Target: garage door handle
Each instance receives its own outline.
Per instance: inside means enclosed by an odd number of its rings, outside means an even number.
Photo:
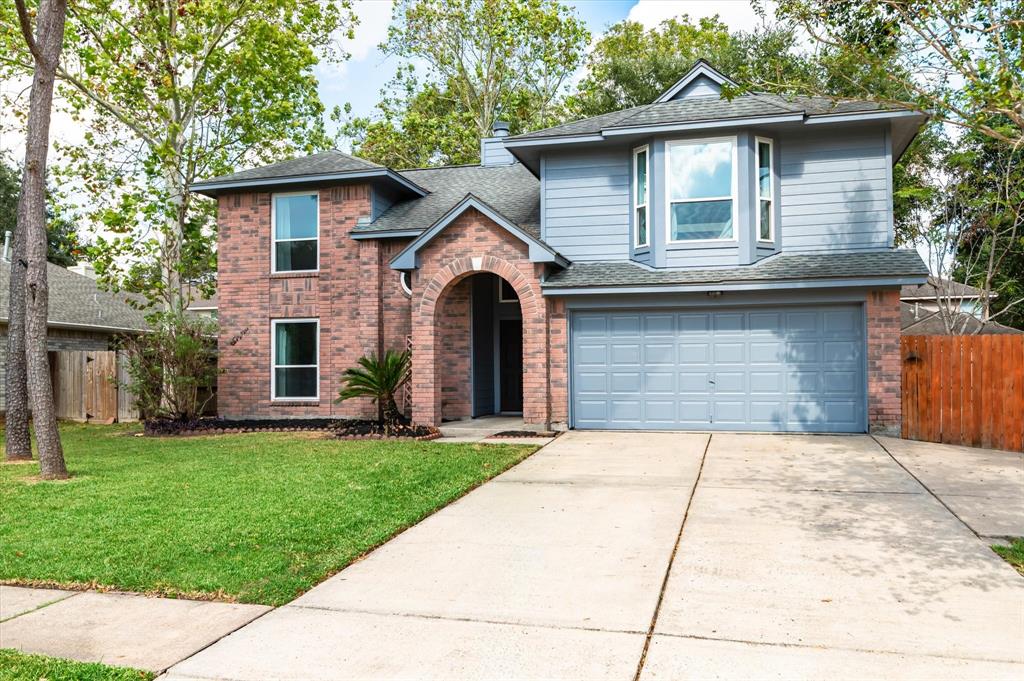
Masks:
[[[714,385],[715,383],[715,381],[713,380],[709,380],[708,383]]]

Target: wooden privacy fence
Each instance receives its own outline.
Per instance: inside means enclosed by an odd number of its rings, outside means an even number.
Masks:
[[[974,336],[904,336],[901,340],[902,372],[902,436],[907,439],[1024,451],[1024,335],[978,335]]]
[[[139,415],[133,398],[129,391],[121,386],[127,381],[124,358],[114,351],[52,351],[49,355],[56,413],[58,418],[79,421],[99,422],[130,421],[138,420]]]

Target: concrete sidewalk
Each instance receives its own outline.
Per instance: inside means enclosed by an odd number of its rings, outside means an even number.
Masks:
[[[235,604],[148,597],[132,594],[64,591],[0,585],[0,648],[12,648],[24,652],[159,672],[184,659],[270,610],[268,606]]]

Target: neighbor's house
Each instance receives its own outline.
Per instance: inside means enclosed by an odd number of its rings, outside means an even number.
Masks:
[[[718,93],[728,78],[702,61],[653,103],[510,138],[504,125],[483,141],[480,165],[397,171],[334,151],[203,181],[193,188],[219,201],[220,414],[232,417],[298,417],[373,414],[370,404],[334,403],[341,373],[362,355],[412,345],[412,416],[420,424],[519,411],[528,425],[579,428],[817,431],[896,430],[900,421],[900,287],[925,282],[928,269],[915,251],[893,249],[892,168],[926,119],[921,113],[865,103],[749,94],[725,101]]]
[[[955,327],[957,333],[968,334],[1024,334],[1024,331],[992,321],[984,323],[978,318],[982,310],[981,301],[984,292],[976,287],[930,275],[924,284],[904,286],[901,291],[901,329],[903,335],[949,335],[940,311],[940,295],[946,307],[957,308]],[[997,297],[990,293],[991,298]]]
[[[113,349],[115,339],[120,335],[140,332],[146,328],[144,313],[128,305],[122,297],[110,293],[99,288],[90,267],[83,265],[68,269],[48,263],[49,306],[47,340],[49,351],[75,350],[86,351],[103,351]],[[7,339],[10,262],[0,257],[0,412],[5,411],[5,393]]]

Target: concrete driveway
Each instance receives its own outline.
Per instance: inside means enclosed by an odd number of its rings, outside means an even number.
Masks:
[[[1024,679],[1024,580],[872,438],[865,436],[732,435],[572,432],[560,438],[523,463],[411,529],[293,602],[268,614],[170,669],[167,679],[598,679],[819,678]]]

